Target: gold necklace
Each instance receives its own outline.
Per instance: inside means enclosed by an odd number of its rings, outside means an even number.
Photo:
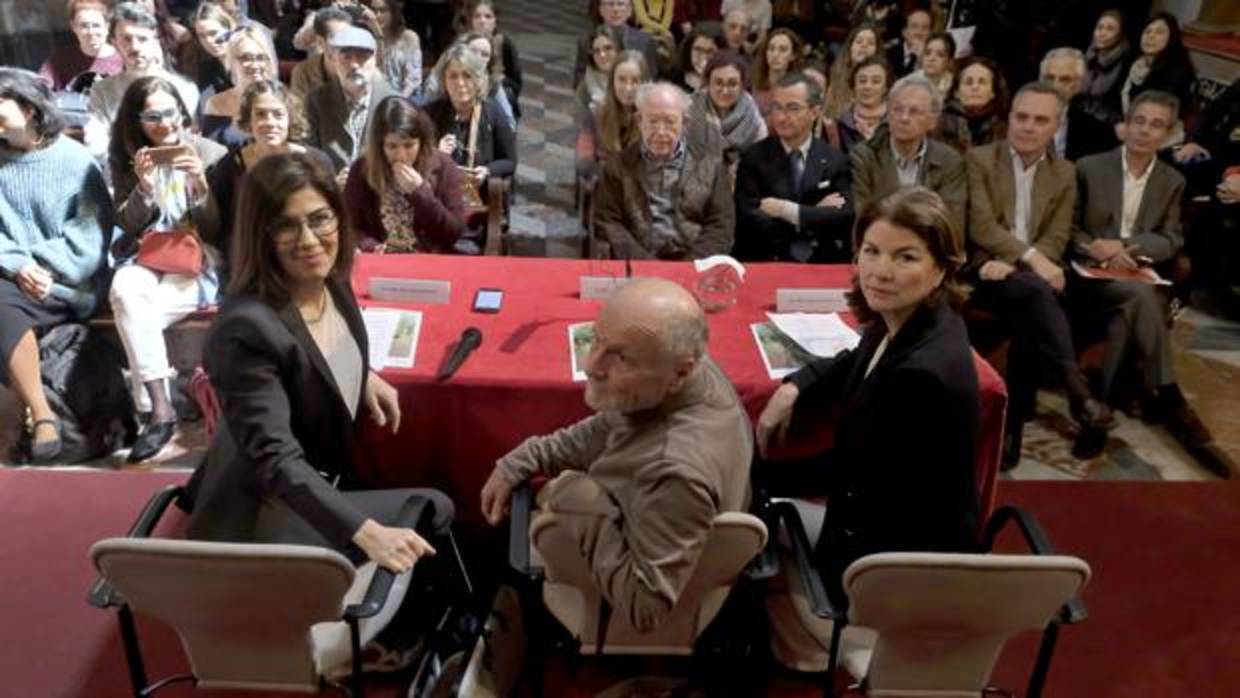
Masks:
[[[308,317],[304,312],[302,316],[307,325],[315,325],[322,321],[327,311],[328,295],[328,291],[324,289],[321,296],[317,316],[312,319]]]

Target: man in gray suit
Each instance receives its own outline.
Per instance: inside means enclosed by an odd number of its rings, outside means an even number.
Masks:
[[[324,151],[330,158],[339,178],[361,153],[366,131],[372,114],[383,99],[396,94],[376,70],[377,43],[373,35],[363,27],[349,26],[332,33],[328,43],[327,55],[335,73],[335,77],[311,92],[306,104],[309,129],[307,143]]]
[[[928,79],[921,76],[906,76],[895,83],[889,92],[888,125],[885,134],[881,132],[873,139],[854,148],[851,154],[851,167],[855,210],[861,212],[872,202],[880,201],[901,187],[918,185],[927,187],[940,195],[953,213],[959,234],[964,235],[964,215],[968,194],[967,173],[963,158],[952,148],[928,137],[938,121],[944,98]]]
[[[1157,159],[1157,151],[1178,119],[1179,103],[1175,96],[1159,91],[1146,91],[1133,100],[1126,116],[1121,147],[1080,159],[1077,164],[1078,195],[1073,228],[1073,253],[1080,264],[1125,272],[1169,261],[1183,244],[1180,226],[1180,205],[1186,181],[1180,173]],[[1111,398],[1117,375],[1125,360],[1131,359],[1142,369],[1146,399],[1145,416],[1165,419],[1169,430],[1208,467],[1226,477],[1235,467],[1219,448],[1185,399],[1176,382],[1164,306],[1154,285],[1134,280],[1089,280],[1073,274],[1068,287],[1070,306],[1084,327],[1100,327],[1104,333],[1104,346],[1102,398]]]

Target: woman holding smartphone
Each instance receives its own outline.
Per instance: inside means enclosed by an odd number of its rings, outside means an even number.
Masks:
[[[209,191],[205,171],[226,153],[224,147],[189,132],[192,119],[173,84],[158,76],[140,77],[127,89],[118,111],[110,143],[109,161],[113,178],[117,223],[123,233],[113,244],[113,254],[118,261],[109,296],[118,329],[128,359],[135,403],[140,411],[149,415],[130,453],[129,463],[141,462],[157,454],[175,436],[177,417],[171,403],[167,381],[176,374],[169,363],[162,330],[199,308],[214,303],[218,289],[216,253],[203,242],[200,274],[163,273],[142,265],[138,252],[144,236],[165,234],[173,230],[193,230],[200,241],[214,241],[218,226],[218,212]]]
[[[354,228],[359,247],[364,251],[387,252],[452,252],[464,226],[465,207],[462,192],[462,173],[448,156],[435,148],[434,128],[427,116],[406,99],[393,96],[381,101],[371,119],[365,153],[350,170],[344,192],[346,205],[355,215]]]

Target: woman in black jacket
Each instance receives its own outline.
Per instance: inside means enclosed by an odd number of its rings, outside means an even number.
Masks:
[[[842,572],[856,558],[883,551],[970,551],[975,549],[979,502],[973,473],[979,414],[978,382],[966,328],[955,308],[964,298],[955,280],[963,255],[950,213],[938,195],[920,186],[899,191],[866,209],[858,219],[857,269],[848,303],[865,328],[858,347],[817,361],[789,376],[768,402],[757,423],[757,444],[764,457],[773,441],[781,441],[794,413],[829,405],[839,408],[832,449],[801,466],[773,463],[766,470],[780,472],[794,484],[788,495],[805,496],[826,492],[829,497],[827,516],[814,555],[826,581],[839,591]]]
[[[361,480],[352,463],[350,443],[355,421],[365,412],[378,426],[398,430],[401,413],[396,391],[368,367],[367,334],[349,282],[354,246],[342,199],[333,178],[305,153],[276,153],[256,162],[244,179],[238,206],[238,229],[248,231],[234,245],[229,295],[207,338],[204,361],[222,408],[220,427],[204,461],[192,478],[191,539],[306,544],[333,548],[360,562],[368,559],[395,572],[407,571],[422,556],[435,553],[424,537],[446,530],[454,511],[450,499],[436,490],[360,490]],[[422,531],[389,526],[409,497],[418,495],[432,514]]]
[[[1141,54],[1131,65],[1121,91],[1122,105],[1125,114],[1133,98],[1147,90],[1159,90],[1176,96],[1180,101],[1180,121],[1163,146],[1181,143],[1184,139],[1183,122],[1185,115],[1192,112],[1192,90],[1196,80],[1196,73],[1183,42],[1178,20],[1168,12],[1159,12],[1154,14],[1146,24],[1142,32],[1139,46]]]

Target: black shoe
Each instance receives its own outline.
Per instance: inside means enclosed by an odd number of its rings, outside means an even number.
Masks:
[[[1229,479],[1235,474],[1240,474],[1237,464],[1215,443],[1211,434],[1194,410],[1186,402],[1182,403],[1168,415],[1165,427],[1206,469],[1224,479]]]
[[[32,464],[40,465],[52,463],[60,454],[63,448],[63,426],[60,420],[55,418],[46,418],[33,421],[30,430],[30,460]],[[41,424],[49,424],[55,429],[56,437],[52,439],[39,442],[34,441],[34,433]]]
[[[1115,417],[1109,407],[1103,402],[1091,397],[1079,405],[1072,408],[1072,415],[1081,426],[1083,432],[1093,430],[1100,430],[1105,431],[1114,427],[1116,423]]]
[[[1018,427],[1005,432],[1000,467],[1002,471],[1007,472],[1017,467],[1021,459],[1022,447],[1022,429]]]
[[[1080,433],[1072,445],[1072,455],[1079,460],[1089,460],[1102,454],[1105,449],[1107,438],[1107,432],[1105,428],[1083,426]]]
[[[156,455],[172,439],[176,432],[178,423],[174,420],[169,422],[155,422],[147,424],[143,429],[135,441],[127,459],[127,463],[138,463],[146,460]]]

